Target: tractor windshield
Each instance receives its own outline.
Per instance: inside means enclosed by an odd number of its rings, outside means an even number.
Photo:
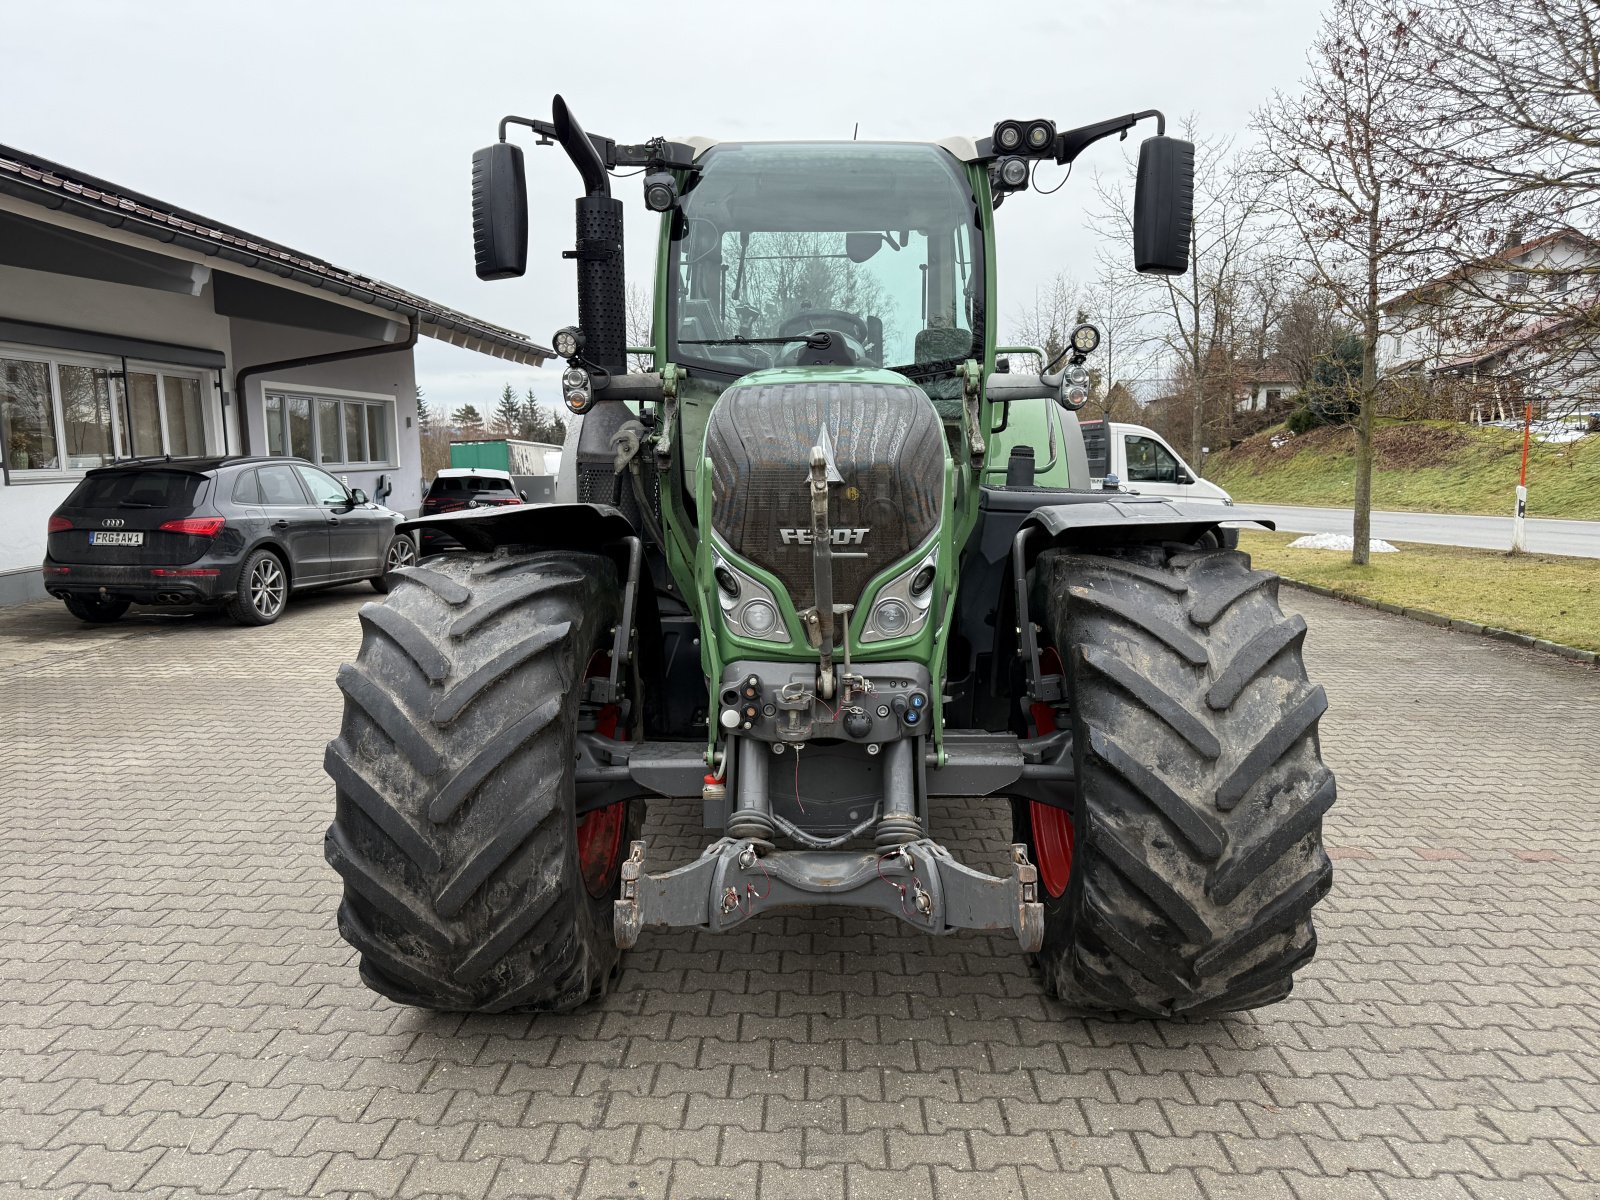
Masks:
[[[830,360],[902,370],[918,380],[953,372],[963,360],[982,354],[984,278],[975,200],[957,161],[936,145],[855,143],[721,144],[702,156],[703,171],[681,200],[673,225],[668,320],[672,361],[733,378],[768,367],[802,364],[819,341],[830,346]]]

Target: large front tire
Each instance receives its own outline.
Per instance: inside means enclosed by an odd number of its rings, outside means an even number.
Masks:
[[[361,978],[393,1001],[430,1009],[485,1012],[570,1010],[605,990],[620,959],[610,929],[620,863],[642,820],[641,803],[589,816],[581,837],[575,806],[574,763],[584,679],[593,661],[610,651],[622,588],[612,561],[596,555],[548,552],[507,558],[461,553],[399,570],[388,602],[362,608],[363,643],[356,662],[340,668],[339,683],[347,698],[341,734],[328,746],[324,764],[337,785],[337,811],[325,840],[326,857],[346,882],[339,931],[361,954]],[[610,732],[603,712],[591,714],[600,733]]]
[[[1308,683],[1301,658],[1305,621],[1280,612],[1275,575],[1251,570],[1248,556],[1231,550],[1195,551],[1168,547],[1110,557],[1049,552],[1039,560],[1036,595],[1066,666],[1078,790],[1066,887],[1046,900],[1046,940],[1038,961],[1052,993],[1076,1006],[1152,1016],[1203,1015],[1260,1007],[1288,996],[1294,971],[1309,961],[1317,945],[1310,912],[1331,886],[1331,866],[1321,844],[1321,820],[1336,795],[1334,778],[1321,761],[1316,726],[1327,704],[1324,690]],[[1019,805],[1020,825],[1049,827],[1050,815]]]

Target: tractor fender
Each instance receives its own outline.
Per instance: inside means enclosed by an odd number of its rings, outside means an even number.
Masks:
[[[1249,522],[1275,530],[1275,522],[1229,506],[1176,501],[1161,497],[1139,497],[1109,493],[1102,499],[1038,506],[1023,521],[1020,528],[1041,530],[1050,542],[1060,544],[1086,543],[1100,545],[1113,542],[1192,541],[1224,522]]]
[[[635,530],[620,510],[610,505],[591,503],[533,503],[462,510],[410,519],[401,523],[399,528],[407,530],[433,528],[454,538],[469,550],[487,552],[504,545],[523,545],[549,549],[572,548],[594,549],[635,534]]]

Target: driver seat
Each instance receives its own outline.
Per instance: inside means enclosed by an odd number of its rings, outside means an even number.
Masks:
[[[930,328],[919,331],[915,336],[914,349],[917,363],[925,363],[958,359],[963,360],[971,356],[974,346],[974,337],[971,331],[955,328]],[[960,421],[963,413],[963,392],[959,380],[943,379],[924,385],[941,419],[947,423]]]

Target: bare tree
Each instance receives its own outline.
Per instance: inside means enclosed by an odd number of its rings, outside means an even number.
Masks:
[[[1190,463],[1201,468],[1208,427],[1224,433],[1230,424],[1241,375],[1239,360],[1250,288],[1263,286],[1262,240],[1266,236],[1261,199],[1244,182],[1230,140],[1197,138],[1195,118],[1183,122],[1183,136],[1196,143],[1194,216],[1191,227],[1189,272],[1179,277],[1142,277],[1148,300],[1148,336],[1176,368],[1172,374],[1184,382],[1189,412],[1188,428],[1178,441],[1188,443]],[[1094,223],[1102,233],[1128,246],[1132,236],[1132,197],[1120,181],[1096,180],[1100,207]]]
[[[1600,332],[1600,69],[1600,9],[1587,0],[1387,0],[1390,21],[1404,23],[1417,48],[1412,87],[1427,100],[1428,120],[1418,123],[1412,155],[1449,189],[1455,211],[1451,237],[1441,242],[1441,255],[1451,268],[1427,295],[1436,341],[1452,345],[1496,384],[1495,397],[1523,384],[1577,384],[1593,394],[1597,369],[1596,341]]]
[[[1076,280],[1063,271],[1058,271],[1048,282],[1037,288],[1031,301],[1015,310],[1010,325],[1010,340],[1015,344],[1035,347],[1044,351],[1044,361],[1038,365],[1043,370],[1066,349],[1071,329],[1085,318],[1082,292]]]
[[[1317,280],[1363,338],[1351,561],[1364,566],[1369,560],[1373,421],[1376,405],[1378,340],[1383,296],[1397,290],[1418,266],[1417,255],[1436,243],[1432,233],[1446,217],[1432,184],[1409,149],[1421,114],[1407,83],[1414,77],[1415,45],[1406,27],[1395,23],[1382,0],[1333,0],[1309,52],[1310,74],[1297,94],[1278,93],[1255,115],[1254,126],[1261,140],[1260,175],[1276,211],[1297,236]]]
[[[637,285],[631,284],[627,287],[626,302],[626,335],[628,344],[634,346],[647,346],[653,344],[653,299],[650,293]],[[655,366],[652,355],[638,354],[629,357],[629,370],[641,372],[651,370]]]
[[[1148,321],[1151,314],[1150,303],[1154,296],[1142,277],[1128,267],[1126,258],[1103,253],[1098,258],[1095,281],[1084,291],[1084,307],[1090,320],[1102,331],[1102,343],[1094,359],[1100,376],[1091,403],[1098,405],[1106,419],[1128,421],[1138,416],[1133,386],[1147,377],[1152,367]]]
[[[1297,387],[1303,389],[1309,384],[1319,361],[1327,355],[1343,330],[1340,323],[1341,317],[1333,293],[1314,276],[1290,285],[1283,301],[1280,317],[1273,331],[1269,354],[1288,369]]]

